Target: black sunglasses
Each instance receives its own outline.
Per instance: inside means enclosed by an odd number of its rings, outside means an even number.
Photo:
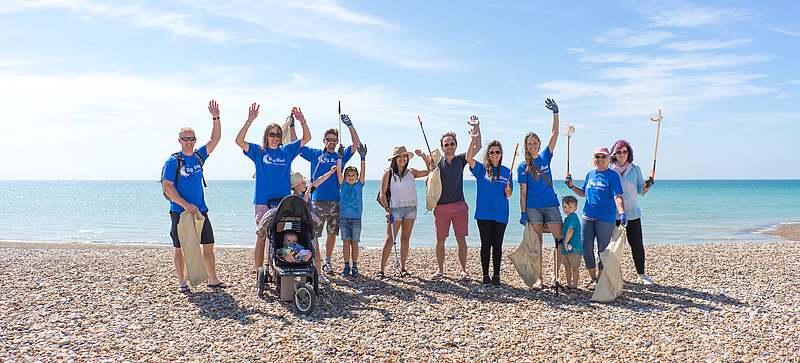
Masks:
[[[502,151],[488,151],[489,155],[500,154],[502,154]]]
[[[451,142],[453,143],[443,143],[443,147],[445,147],[456,146],[456,142]]]
[[[608,155],[604,155],[605,154],[601,155],[595,155],[593,156],[597,159],[604,159],[608,158]]]
[[[196,139],[196,137],[181,137],[180,139],[183,141],[195,141]]]
[[[283,135],[281,133],[269,132],[268,135],[270,137],[279,138]]]

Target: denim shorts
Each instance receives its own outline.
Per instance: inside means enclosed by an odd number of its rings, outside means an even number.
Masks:
[[[526,211],[528,219],[531,224],[563,224],[560,211],[558,206],[549,206],[551,207],[533,208],[527,208]]]
[[[339,225],[341,233],[341,240],[349,240],[356,243],[360,242],[361,228],[361,218],[351,218],[341,217]]]
[[[403,219],[416,219],[417,213],[417,206],[411,207],[405,207],[391,208],[390,210],[392,215],[395,221],[399,221]]]

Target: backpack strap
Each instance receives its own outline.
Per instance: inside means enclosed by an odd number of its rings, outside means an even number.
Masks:
[[[194,154],[197,158],[200,164],[201,168],[201,176],[203,183],[204,187],[208,187],[204,178],[203,168],[204,160],[197,150],[196,151],[195,149]]]

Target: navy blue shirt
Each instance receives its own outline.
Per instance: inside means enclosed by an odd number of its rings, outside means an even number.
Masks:
[[[463,173],[464,167],[468,164],[465,157],[465,153],[455,155],[452,161],[448,163],[445,157],[442,157],[438,165],[440,172],[442,188],[441,195],[436,205],[450,204],[465,200],[463,192]]]

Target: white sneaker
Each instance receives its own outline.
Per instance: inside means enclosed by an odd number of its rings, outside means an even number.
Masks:
[[[318,282],[322,284],[329,285],[330,283],[330,279],[329,281],[328,277],[323,274],[319,274],[318,277]]]
[[[643,274],[639,274],[638,277],[638,281],[643,284],[648,285],[653,285],[654,283],[647,275]]]
[[[333,275],[334,273],[333,269],[331,264],[326,262],[327,263],[324,263],[322,267],[322,271],[327,274]]]

